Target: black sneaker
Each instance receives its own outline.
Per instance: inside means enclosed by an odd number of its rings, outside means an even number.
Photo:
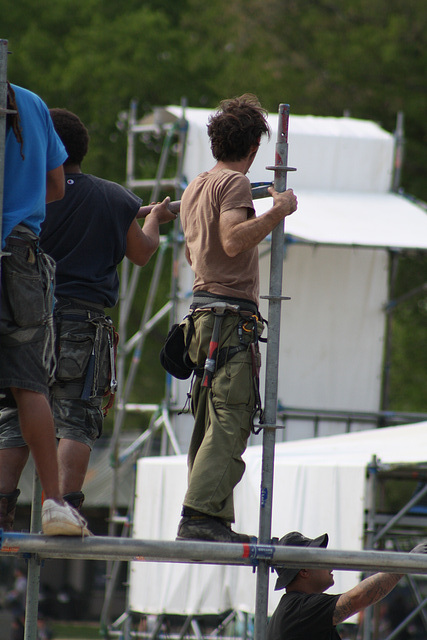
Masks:
[[[222,519],[202,514],[199,516],[183,516],[179,524],[177,540],[197,540],[221,542],[230,542],[245,543],[256,542],[256,538],[245,534],[240,534],[232,531],[231,526]]]

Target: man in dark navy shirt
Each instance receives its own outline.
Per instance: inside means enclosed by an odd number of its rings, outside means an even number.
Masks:
[[[278,575],[275,590],[287,588],[270,620],[267,631],[267,640],[341,640],[335,626],[382,599],[394,588],[403,576],[403,574],[377,573],[365,579],[355,587],[344,594],[332,595],[323,593],[334,584],[333,572],[329,569],[301,569],[279,567],[274,567]],[[329,542],[327,533],[314,539],[307,538],[298,532],[291,532],[284,536],[278,543],[286,546],[321,547],[325,548]],[[427,553],[427,543],[420,543],[409,553]]]
[[[65,500],[79,509],[84,499],[82,488],[94,441],[101,436],[106,398],[114,390],[111,385],[114,374],[114,352],[117,335],[110,319],[104,310],[117,304],[119,289],[117,267],[125,255],[138,266],[144,266],[159,247],[159,225],[177,218],[167,207],[169,198],[154,206],[146,218],[142,230],[136,218],[142,203],[141,199],[120,185],[82,172],[81,164],[88,150],[89,135],[85,126],[76,115],[66,109],[51,109],[50,113],[56,130],[65,147],[68,157],[64,165],[66,186],[65,195],[59,206],[48,206],[40,237],[41,247],[56,261],[55,307],[57,364],[54,383],[51,387],[51,403],[58,440],[58,458],[60,489]],[[13,439],[14,469],[18,469],[16,485],[28,458],[28,448],[23,440],[19,443]],[[2,429],[11,434],[18,425],[16,409],[10,407],[1,412]],[[0,470],[0,487],[2,476],[9,473],[6,463]]]

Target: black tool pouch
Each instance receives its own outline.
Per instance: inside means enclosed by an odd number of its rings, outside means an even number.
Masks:
[[[194,331],[194,324],[191,315],[187,317],[190,321],[191,330],[188,331],[186,340],[184,334],[184,328],[182,324],[173,324],[169,331],[164,344],[160,352],[160,362],[164,369],[173,376],[181,380],[188,379],[196,368],[196,366],[190,359],[188,355],[188,350]]]

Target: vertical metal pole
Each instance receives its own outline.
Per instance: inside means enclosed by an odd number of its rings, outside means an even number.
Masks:
[[[404,138],[404,115],[402,111],[397,113],[396,128],[394,135],[395,141],[394,172],[393,174],[392,189],[393,192],[399,192],[400,184],[403,163],[405,139]]]
[[[178,217],[173,223],[172,240],[172,271],[171,276],[170,299],[172,302],[172,307],[169,316],[169,327],[178,321],[178,305],[179,301],[178,297],[179,291],[178,283],[179,277],[179,259],[181,244],[180,238],[181,234],[181,224]],[[187,99],[183,97],[181,100],[182,114],[178,126],[178,155],[175,192],[176,199],[181,199],[184,188],[183,168],[186,145],[188,127],[188,123],[186,119],[185,112],[187,105]],[[165,404],[169,412],[174,400],[173,393],[172,377],[168,373],[165,378]]]
[[[37,636],[37,626],[40,578],[40,559],[36,554],[32,554],[28,562],[27,586],[26,601],[25,624],[24,640],[36,640]],[[32,505],[30,529],[30,533],[38,533],[41,529],[41,503],[42,491],[40,481],[36,471],[34,471],[33,488]]]
[[[4,182],[6,129],[7,101],[7,67],[8,41],[1,39],[0,44],[0,276],[1,274],[1,259],[2,253],[1,246],[3,214]],[[37,634],[38,605],[40,576],[40,561],[36,555],[32,555],[28,562],[25,625],[24,636],[26,640],[36,640]],[[34,472],[33,493],[30,532],[34,533],[41,530],[41,485],[36,472]]]
[[[271,541],[271,520],[274,465],[275,434],[277,411],[278,368],[282,291],[282,278],[284,243],[284,223],[280,222],[272,233],[268,318],[269,322],[265,379],[266,379],[265,389],[263,443],[263,454],[262,463],[259,530],[259,541],[262,545]],[[285,191],[287,182],[287,168],[289,105],[279,104],[279,121],[275,157],[275,172],[274,187],[279,192]],[[255,625],[254,636],[255,640],[265,640],[267,627],[269,566],[266,561],[261,560],[258,567],[256,593]]]
[[[368,468],[367,497],[367,510],[365,544],[365,549],[373,549],[376,532],[376,513],[378,478],[378,465],[377,458],[374,454]],[[368,607],[364,613],[362,628],[362,636],[363,640],[371,640],[372,636],[372,632],[373,614],[372,607]]]
[[[5,156],[6,123],[7,95],[7,66],[8,44],[7,40],[0,39],[0,276],[1,274],[1,259],[2,253],[1,244],[2,232],[3,210],[4,182]]]
[[[395,294],[395,288],[399,264],[399,254],[395,251],[389,250],[388,254],[389,258],[389,266],[388,305],[385,314],[385,344],[383,358],[383,374],[381,394],[381,410],[386,412],[389,408],[391,372],[392,350],[392,339],[394,304]],[[381,423],[376,426],[383,426]]]
[[[128,113],[128,124],[127,147],[126,172],[126,183],[129,188],[135,177],[135,137],[134,128],[136,123],[137,107],[137,100],[133,99],[130,104],[130,109]]]

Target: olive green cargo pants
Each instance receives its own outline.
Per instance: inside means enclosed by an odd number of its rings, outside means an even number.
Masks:
[[[251,430],[256,398],[253,379],[253,369],[250,342],[254,341],[253,323],[249,321],[242,331],[243,339],[248,345],[246,349],[237,353],[214,374],[211,388],[202,387],[202,378],[195,377],[191,395],[191,407],[195,422],[188,454],[188,488],[183,502],[185,506],[209,515],[219,517],[229,522],[234,522],[233,490],[243,476],[245,465],[242,459]],[[195,330],[189,349],[189,356],[194,363],[203,366],[208,352],[214,321],[214,314],[209,311],[196,311],[193,315]],[[239,315],[226,313],[222,321],[219,349],[240,345],[237,329],[240,319]],[[262,331],[262,323],[257,322],[259,336]],[[256,345],[256,356],[259,360],[258,344]]]

